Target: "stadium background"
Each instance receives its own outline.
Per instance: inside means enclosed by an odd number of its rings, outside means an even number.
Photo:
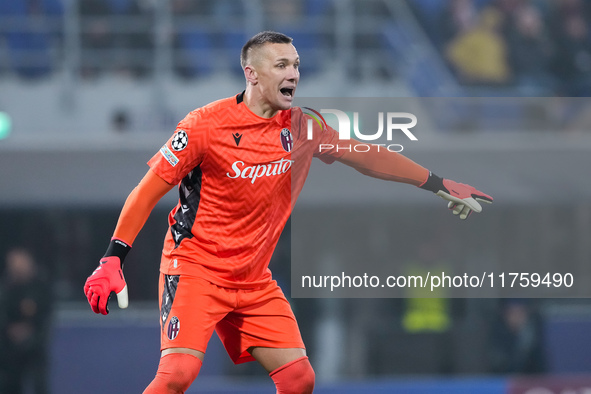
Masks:
[[[52,287],[53,301],[49,363],[51,387],[54,393],[139,392],[154,375],[159,358],[156,296],[157,270],[166,216],[176,197],[171,192],[156,208],[125,263],[131,307],[123,312],[112,306],[109,318],[92,315],[80,289],[103,252],[125,197],[146,170],[145,164],[187,112],[212,100],[236,94],[244,87],[238,60],[239,49],[247,38],[260,30],[275,29],[292,36],[302,59],[299,97],[404,97],[421,102],[422,98],[477,97],[478,111],[467,114],[466,122],[444,127],[432,121],[432,145],[409,151],[409,156],[446,176],[477,185],[498,199],[488,212],[471,220],[468,229],[453,221],[437,199],[395,187],[366,212],[376,216],[376,232],[393,234],[378,241],[399,245],[401,259],[437,260],[437,253],[483,227],[481,241],[456,257],[486,265],[510,256],[551,270],[568,264],[584,272],[591,259],[591,193],[585,172],[591,166],[587,111],[591,76],[591,6],[578,0],[357,0],[245,0],[241,1],[173,0],[6,0],[0,3],[0,228],[0,257],[17,244],[31,250]],[[591,340],[591,305],[587,299],[433,299],[426,301],[410,296],[404,299],[292,299],[317,377],[317,392],[498,393],[583,393],[591,387]],[[272,392],[272,385],[259,365],[232,366],[218,341],[214,337],[198,382],[189,392],[236,393]],[[314,178],[302,194],[301,210],[320,219],[327,201],[332,201],[330,215],[338,215],[350,207],[346,180],[331,184]],[[271,267],[278,280],[288,289],[290,240],[288,227]],[[329,177],[333,168],[315,166]],[[351,230],[350,243],[361,237]],[[531,97],[546,98],[533,106]]]

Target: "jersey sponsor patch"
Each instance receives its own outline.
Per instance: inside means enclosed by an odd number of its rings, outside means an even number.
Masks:
[[[179,130],[174,137],[171,142],[171,147],[176,151],[180,151],[186,148],[186,147],[188,143],[188,137],[187,133],[183,130]]]
[[[286,128],[282,128],[280,136],[281,144],[283,148],[286,152],[290,152],[292,150],[293,146],[293,139],[290,130]]]
[[[267,177],[281,175],[287,173],[291,168],[295,160],[290,160],[281,158],[280,160],[271,162],[266,164],[260,164],[251,166],[245,165],[244,161],[237,161],[232,164],[232,169],[234,173],[227,172],[226,175],[228,178],[235,179],[240,178],[245,179],[250,178],[253,185],[256,179],[263,177]]]
[[[170,340],[174,340],[178,335],[180,330],[180,321],[177,316],[173,316],[170,320],[168,325],[167,334],[167,335]]]
[[[174,167],[178,164],[179,160],[165,144],[160,150],[160,152],[164,158],[168,161],[170,165]]]

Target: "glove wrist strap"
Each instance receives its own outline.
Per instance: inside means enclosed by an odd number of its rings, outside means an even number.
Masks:
[[[443,182],[443,178],[439,177],[431,172],[430,171],[429,176],[425,182],[421,185],[419,187],[423,189],[428,190],[434,193],[436,193],[441,190],[446,191],[448,189],[444,186]]]
[[[114,256],[118,257],[123,266],[123,261],[127,255],[131,248],[131,246],[127,244],[123,241],[114,237],[109,244],[108,248],[103,257],[107,257]]]

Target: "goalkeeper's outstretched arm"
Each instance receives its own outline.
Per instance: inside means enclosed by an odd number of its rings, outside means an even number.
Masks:
[[[126,308],[128,304],[127,286],[122,272],[123,262],[134,241],[156,204],[174,186],[167,183],[150,169],[145,176],[129,195],[124,205],[112,238],[106,252],[95,271],[87,279],[83,290],[94,313],[108,314],[108,300],[110,293],[114,291],[117,295],[119,307]]]
[[[448,201],[448,208],[462,219],[466,219],[472,212],[482,212],[482,207],[479,202],[492,203],[493,198],[469,185],[458,183],[448,179],[443,179],[401,154],[381,149],[376,145],[371,145],[369,152],[362,149],[358,152],[354,149],[356,142],[351,142],[351,149],[347,151],[337,160],[347,165],[366,175],[381,179],[411,184],[430,191]]]

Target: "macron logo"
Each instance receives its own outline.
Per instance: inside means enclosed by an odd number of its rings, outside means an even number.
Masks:
[[[243,179],[250,178],[253,185],[257,179],[261,177],[266,177],[279,175],[287,173],[290,169],[294,161],[281,158],[282,159],[265,164],[259,164],[255,166],[245,166],[244,161],[235,161],[232,165],[233,174],[226,173],[226,176],[232,179],[242,178]]]

